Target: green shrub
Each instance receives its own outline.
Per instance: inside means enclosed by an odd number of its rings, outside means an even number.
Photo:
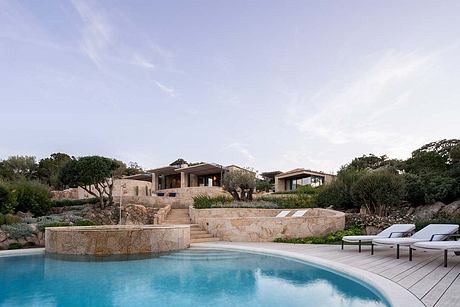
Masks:
[[[297,194],[276,197],[267,195],[257,198],[260,200],[271,203],[275,204],[279,208],[308,208],[315,207],[315,202],[313,197],[309,195],[305,194]]]
[[[364,230],[361,228],[357,228],[353,227],[335,232],[326,236],[320,237],[316,237],[294,238],[289,239],[279,238],[275,239],[274,242],[282,243],[305,244],[332,244],[340,242],[343,236],[354,235],[360,235],[364,233]]]
[[[362,176],[352,187],[352,193],[354,201],[358,204],[366,208],[368,212],[382,216],[387,216],[390,212],[390,208],[400,205],[404,194],[404,183],[401,175],[388,170],[376,170],[368,173]]]
[[[430,224],[459,224],[460,226],[460,216],[452,216],[445,214],[439,214],[434,217],[430,219],[417,219],[415,220],[416,230],[417,231],[425,227]]]
[[[45,223],[37,225],[37,227],[41,232],[45,231],[45,228],[50,227],[59,227],[70,226],[72,225],[68,222],[53,222],[49,223]]]
[[[44,215],[48,213],[51,205],[50,198],[51,195],[47,186],[36,181],[19,181],[11,184],[16,204],[15,207],[15,211],[30,212],[35,216],[40,216]]]
[[[97,225],[94,221],[88,220],[77,220],[74,224],[74,226],[92,226]]]
[[[234,200],[230,197],[229,196],[221,195],[212,197],[207,195],[200,195],[193,197],[194,205],[194,207],[197,209],[211,208],[214,204],[215,205],[230,203]]]
[[[1,215],[0,218],[0,225],[7,224],[5,225],[9,225],[19,223],[21,222],[21,218],[15,215],[8,213],[9,214]]]
[[[275,209],[280,208],[276,204],[269,202],[257,200],[249,202],[238,202],[224,203],[211,205],[210,209],[211,208],[250,208],[271,209]]]
[[[54,207],[77,206],[88,204],[95,204],[99,202],[99,199],[95,198],[88,198],[86,199],[72,199],[52,200],[51,202],[51,206]]]
[[[8,245],[8,249],[10,250],[17,249],[22,249],[23,245],[22,247],[22,244],[18,243],[11,243]]]
[[[14,213],[16,204],[15,200],[14,195],[15,194],[11,193],[11,188],[9,184],[2,182],[0,182],[0,213],[5,213],[3,214],[10,213]]]
[[[409,202],[414,205],[421,205],[425,204],[425,194],[423,181],[421,180],[420,176],[414,174],[406,173],[408,174],[404,174],[405,190],[405,197],[403,198]]]
[[[3,225],[2,224],[1,229],[7,233],[8,233],[9,237],[13,239],[18,239],[23,237],[27,237],[31,235],[32,235],[33,231],[29,224],[21,223],[17,223],[15,224],[7,225]]]

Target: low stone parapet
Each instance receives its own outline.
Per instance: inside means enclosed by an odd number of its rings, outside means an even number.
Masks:
[[[189,248],[190,244],[190,225],[170,225],[166,226],[152,225],[119,225],[117,226],[96,226],[74,227],[60,227],[46,228],[45,233],[45,251],[48,253],[74,255],[94,255],[98,256],[115,255],[143,254],[150,253],[159,253]]]

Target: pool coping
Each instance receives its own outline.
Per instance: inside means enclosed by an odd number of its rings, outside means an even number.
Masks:
[[[400,285],[386,278],[373,273],[329,260],[325,260],[318,257],[302,254],[298,252],[284,251],[276,250],[264,247],[259,247],[238,245],[238,243],[229,242],[225,242],[225,244],[213,243],[208,243],[195,243],[190,246],[193,247],[199,247],[212,248],[224,250],[243,251],[260,253],[290,258],[305,261],[337,272],[351,277],[368,284],[374,288],[383,295],[385,299],[389,302],[391,306],[399,306],[424,307],[427,306],[412,293]]]
[[[29,248],[27,249],[22,249],[6,250],[0,251],[0,257],[5,257],[24,256],[33,255],[44,254],[45,252],[45,248]]]

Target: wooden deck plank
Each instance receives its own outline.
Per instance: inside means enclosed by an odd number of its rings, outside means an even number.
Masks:
[[[439,300],[434,306],[439,307],[448,307],[460,306],[460,276],[457,276],[457,277],[452,283],[448,289],[444,292],[442,296]]]

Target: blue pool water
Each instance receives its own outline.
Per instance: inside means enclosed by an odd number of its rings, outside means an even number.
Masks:
[[[49,257],[42,255],[0,258],[0,306],[192,306],[329,306],[390,306],[375,290],[354,280],[303,262],[273,256],[230,251],[191,249],[156,257],[125,260],[116,259],[100,260],[78,257],[74,259]]]

